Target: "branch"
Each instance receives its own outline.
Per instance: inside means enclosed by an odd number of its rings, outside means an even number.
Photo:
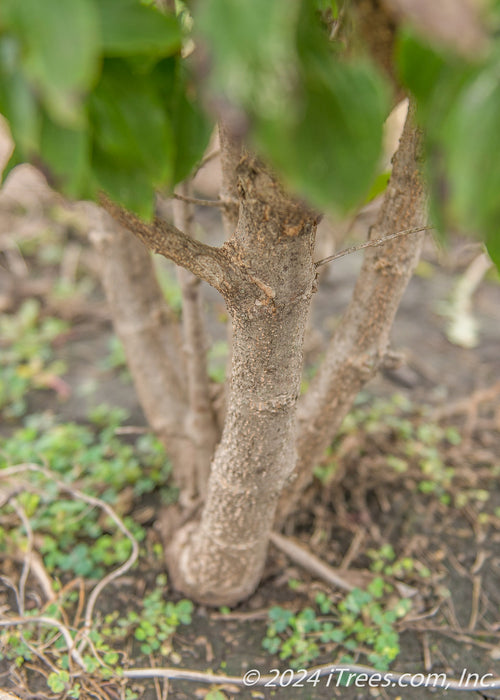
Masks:
[[[220,292],[228,281],[229,266],[226,258],[220,249],[204,244],[190,237],[165,220],[156,218],[151,223],[147,223],[131,212],[124,209],[112,201],[105,195],[101,195],[100,204],[119,224],[133,233],[148,249],[169,259],[204,280]]]
[[[199,206],[212,207],[222,208],[227,206],[227,202],[220,199],[214,200],[202,199],[190,196],[186,196],[177,192],[172,195],[174,199],[191,204]]]
[[[407,235],[423,231],[431,230],[435,227],[431,225],[426,225],[402,230],[374,240],[371,239],[361,244],[351,246],[314,263],[315,267],[317,268],[326,264],[332,262],[345,256],[367,248],[381,246],[388,242]]]
[[[165,446],[172,462],[174,478],[180,487],[184,487],[187,437],[184,431],[184,419],[187,411],[185,370],[179,319],[166,302],[158,282],[152,257],[144,245],[100,208],[89,205],[87,212],[91,225],[90,238],[98,254],[99,273],[111,314],[115,331],[122,342],[141,406],[151,427]]]
[[[426,199],[420,172],[420,134],[413,124],[413,109],[410,107],[398,150],[395,155],[393,171],[376,224],[372,227],[374,245],[369,246],[349,305],[329,345],[324,359],[306,394],[300,400],[298,412],[297,450],[298,454],[297,477],[282,495],[279,513],[281,522],[292,512],[312,477],[313,469],[336,434],[355,397],[364,385],[376,374],[388,352],[391,327],[402,296],[419,258],[426,218]],[[397,231],[384,245],[379,245],[379,239],[388,238],[378,232]],[[398,234],[409,230],[416,230],[410,234]]]
[[[221,153],[222,186],[220,194],[221,199],[232,204],[232,206],[226,206],[223,211],[224,227],[229,238],[234,232],[238,223],[239,213],[239,197],[237,179],[237,169],[241,159],[242,151],[242,141],[240,137],[232,133],[230,126],[220,119],[218,124]]]
[[[207,343],[205,326],[202,307],[200,280],[185,269],[179,268],[178,273],[182,294],[182,317],[188,400],[189,404],[186,431],[193,444],[195,452],[194,459],[195,483],[193,484],[195,497],[205,493],[215,447],[220,437],[210,393],[210,382],[207,369],[207,357],[206,353]],[[190,203],[190,183],[187,181],[179,186],[178,201],[174,203],[174,222],[191,237],[194,226],[194,216],[193,207]]]
[[[209,162],[215,158],[219,157],[221,153],[220,148],[215,148],[215,149],[203,157],[196,171],[195,170],[195,174]]]

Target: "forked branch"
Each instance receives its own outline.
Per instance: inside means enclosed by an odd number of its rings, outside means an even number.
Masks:
[[[100,204],[119,224],[133,233],[148,249],[169,259],[178,265],[188,270],[221,292],[228,284],[230,275],[230,267],[222,250],[205,244],[189,236],[170,223],[157,217],[150,223],[145,222],[138,216],[114,203],[106,195],[101,195]]]

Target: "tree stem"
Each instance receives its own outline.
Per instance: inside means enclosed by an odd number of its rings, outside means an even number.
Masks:
[[[410,107],[382,208],[376,223],[371,229],[369,243],[377,244],[368,247],[351,301],[328,347],[323,363],[299,405],[297,442],[298,468],[295,480],[285,491],[281,499],[278,519],[280,523],[295,509],[304,490],[311,480],[314,468],[335,436],[360,389],[376,374],[388,351],[390,331],[402,296],[418,261],[426,225],[426,197],[420,173],[420,133],[413,123],[413,109]],[[400,231],[410,229],[415,232],[391,238],[382,245],[378,243],[386,231]]]
[[[182,298],[182,320],[189,406],[187,417],[186,430],[194,445],[196,479],[195,490],[198,496],[205,493],[215,447],[220,437],[210,394],[210,383],[207,370],[207,360],[206,353],[207,343],[200,290],[200,279],[184,268],[178,268],[178,278],[181,286]],[[193,236],[194,211],[190,199],[190,183],[186,182],[179,186],[179,200],[174,203],[174,223],[189,236]]]

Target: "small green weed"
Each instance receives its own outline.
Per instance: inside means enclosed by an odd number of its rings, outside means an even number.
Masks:
[[[262,645],[270,654],[278,654],[280,659],[288,661],[293,668],[306,667],[319,656],[334,648],[339,647],[350,653],[357,651],[366,654],[369,662],[381,670],[386,670],[399,653],[399,636],[395,627],[397,620],[405,616],[411,608],[411,602],[406,599],[399,599],[396,604],[385,605],[383,601],[384,596],[392,591],[392,587],[380,578],[375,578],[365,590],[355,588],[337,606],[325,593],[319,593],[315,600],[320,617],[312,607],[307,607],[297,613],[279,606],[273,607],[269,612],[269,622],[266,635]],[[345,656],[341,661],[346,663],[352,660],[351,656]]]
[[[421,578],[429,578],[431,574],[430,570],[424,565],[416,559],[409,557],[403,557],[398,560],[391,544],[385,544],[379,550],[371,549],[367,550],[366,554],[371,560],[370,570],[375,573],[379,573],[402,580],[409,576],[418,576]]]
[[[120,340],[116,335],[112,335],[109,340],[107,356],[101,361],[100,365],[105,370],[113,370],[118,371],[120,379],[125,382],[130,383],[131,381],[131,375],[127,365],[127,362],[124,347]]]
[[[212,344],[208,352],[207,358],[209,375],[212,380],[218,383],[224,383],[226,376],[227,361],[229,350],[227,342],[220,340]]]
[[[193,603],[187,599],[183,599],[176,603],[164,599],[164,585],[167,578],[160,574],[157,578],[157,588],[143,599],[141,612],[129,611],[125,617],[120,617],[117,612],[107,615],[101,628],[100,633],[104,639],[117,641],[126,637],[133,633],[134,637],[140,644],[141,652],[148,655],[158,653],[166,657],[171,651],[171,639],[180,625],[189,625],[192,619]]]

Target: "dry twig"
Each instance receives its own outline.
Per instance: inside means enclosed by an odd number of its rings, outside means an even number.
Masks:
[[[377,239],[369,240],[361,244],[351,246],[314,263],[316,268],[341,258],[345,256],[367,248],[380,246],[392,240],[412,234],[433,229],[434,227],[430,225],[415,227],[395,232]]]

